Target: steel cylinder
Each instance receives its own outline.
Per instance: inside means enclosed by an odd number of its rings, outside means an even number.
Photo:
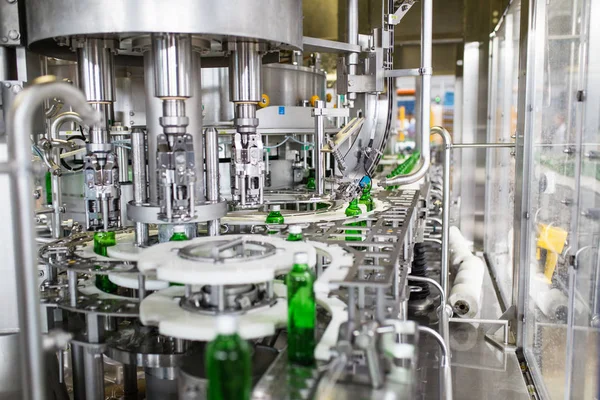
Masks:
[[[260,50],[260,44],[251,42],[229,43],[231,52],[230,57],[230,101],[235,102],[251,102],[258,103],[261,99],[261,80],[262,58]]]
[[[111,40],[98,39],[94,38],[87,38],[77,42],[76,45],[80,87],[84,93],[88,102],[95,103],[109,103],[114,102],[115,98],[114,77],[114,54],[115,42]]]
[[[188,98],[192,96],[192,90],[191,79],[193,59],[192,56],[192,43],[190,34],[161,33],[152,35],[152,48],[154,60],[154,64],[155,96],[161,98]]]

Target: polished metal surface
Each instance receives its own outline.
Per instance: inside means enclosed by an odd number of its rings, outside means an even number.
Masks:
[[[79,76],[79,84],[89,102],[106,103],[115,101],[114,74],[114,55],[116,44],[114,41],[101,39],[89,38],[74,42],[77,53]]]
[[[313,167],[315,171],[315,187],[317,196],[323,196],[325,188],[324,184],[325,174],[325,163],[324,165],[325,158],[322,149],[325,143],[324,122],[324,117],[322,110],[325,106],[325,102],[321,100],[315,101],[314,121],[315,125],[314,146]]]
[[[147,204],[137,205],[132,202],[127,205],[128,218],[136,222],[142,222],[148,224],[171,224],[171,223],[158,218],[160,207]],[[194,210],[195,214],[193,218],[185,223],[205,222],[223,217],[227,212],[227,202],[223,201],[215,203],[196,203]]]
[[[50,3],[43,0],[28,0],[26,4],[27,10],[27,23],[29,44],[61,36],[86,35],[120,35],[128,33],[176,32],[183,33],[204,34],[218,38],[227,37],[236,37],[265,40],[277,44],[284,44],[298,48],[302,48],[302,2],[295,0],[235,0],[224,3],[216,1],[181,0],[176,7],[161,0],[130,0],[126,2],[107,2],[103,0],[91,0],[84,3],[77,0],[60,0]],[[124,16],[135,15],[135,18],[114,18],[115,15]]]
[[[235,102],[251,102],[258,103],[261,99],[261,81],[262,53],[265,48],[258,43],[248,42],[239,42],[237,43],[229,43],[230,57],[230,64],[229,68],[230,74],[230,101]]]
[[[189,34],[160,33],[152,35],[152,48],[154,60],[154,71],[159,71],[154,73],[155,83],[155,89],[154,96],[161,98],[187,98],[192,96],[191,84],[192,64],[192,40]]]
[[[133,201],[136,205],[140,205],[146,203],[148,198],[147,191],[146,153],[146,136],[144,131],[139,128],[133,128],[131,135],[131,144],[133,188]],[[135,222],[136,245],[140,246],[144,246],[148,244],[149,237],[148,226],[141,222]]]
[[[220,201],[219,186],[219,152],[218,133],[215,128],[208,128],[204,131],[205,143],[206,177],[206,196],[208,202]],[[216,220],[208,221],[208,232],[210,236],[217,236],[219,233],[219,221],[217,218]]]
[[[288,64],[269,64],[262,67],[262,92],[268,96],[271,105],[297,106],[301,105],[303,100],[310,100],[314,96],[318,96],[320,100],[325,100],[326,80],[326,74],[322,71],[317,71],[310,67],[306,67]]]

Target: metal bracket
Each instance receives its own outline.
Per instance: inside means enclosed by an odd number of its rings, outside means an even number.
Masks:
[[[405,0],[393,14],[388,15],[388,24],[395,25],[397,25],[403,18],[408,12],[415,2],[415,0]]]

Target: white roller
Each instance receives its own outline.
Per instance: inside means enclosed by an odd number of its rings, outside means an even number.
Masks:
[[[450,258],[450,262],[453,266],[457,266],[470,256],[472,256],[470,243],[465,239],[459,229],[455,226],[451,226],[449,229],[449,242]]]
[[[452,326],[453,327],[450,331],[450,349],[457,351],[467,351],[473,348],[478,342],[479,335],[478,326],[480,324],[462,323],[453,323]]]
[[[454,311],[459,317],[468,318],[472,318],[476,316],[480,310],[480,306],[482,287],[485,268],[485,263],[478,257],[472,255],[463,261],[460,265],[448,300]]]
[[[538,273],[532,279],[531,283],[532,289],[530,293],[536,305],[545,316],[553,320],[562,314],[566,314],[568,306],[568,298],[560,289],[551,287],[547,282],[546,278],[543,273]]]
[[[288,271],[293,266],[293,257],[296,252],[306,252],[310,258],[309,266],[314,268],[316,261],[316,251],[313,246],[305,242],[288,242],[281,238],[270,236],[242,235],[229,235],[223,236],[198,238],[183,242],[169,242],[158,244],[144,250],[138,260],[138,269],[143,272],[156,270],[157,278],[161,280],[187,284],[210,285],[227,285],[263,282],[273,280],[276,273],[282,273]],[[185,259],[178,256],[177,250],[184,247],[226,240],[233,240],[239,238],[263,242],[273,245],[277,251],[272,255],[260,258],[247,260],[241,259],[237,262],[231,262],[215,263],[209,260],[203,261]]]
[[[164,335],[188,340],[201,341],[211,341],[216,335],[216,316],[188,311],[179,306],[179,298],[184,295],[185,287],[173,286],[154,293],[144,299],[140,306],[140,321],[145,325],[158,326],[159,332]],[[249,340],[274,335],[276,328],[286,327],[287,321],[287,302],[285,298],[278,298],[276,303],[271,307],[256,310],[238,316],[238,334],[244,339]],[[275,292],[285,291],[285,288],[276,288]],[[275,282],[275,286],[284,286]]]

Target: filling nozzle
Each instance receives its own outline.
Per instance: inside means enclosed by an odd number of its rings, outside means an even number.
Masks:
[[[99,117],[95,123],[90,125],[89,140],[84,164],[86,225],[87,229],[91,230],[116,228],[120,226],[120,201],[119,166],[109,139],[109,123],[113,110],[113,104],[115,100],[114,77],[114,54],[117,44],[112,40],[93,38],[81,38],[73,42],[73,49],[77,52],[77,56],[80,85],[88,102]]]
[[[152,35],[152,44],[154,61],[155,81],[155,96],[163,100],[163,108],[160,124],[163,128],[163,133],[157,136],[157,161],[159,218],[169,222],[184,222],[193,219],[195,215],[196,170],[193,139],[187,131],[189,119],[186,115],[185,100],[192,96],[191,86],[192,64],[192,55],[191,36],[186,34],[162,33]]]
[[[261,79],[262,55],[265,49],[264,44],[253,42],[231,42],[227,44],[230,52],[230,99],[235,105],[235,116],[234,121],[235,131],[232,142],[231,173],[232,201],[243,206],[263,204],[264,200],[265,174],[264,149],[262,138],[257,131],[259,121],[256,116],[257,105],[261,98]]]

